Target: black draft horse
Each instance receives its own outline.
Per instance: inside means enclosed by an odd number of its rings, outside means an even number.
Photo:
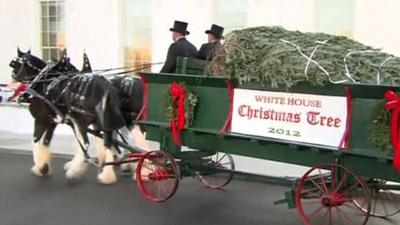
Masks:
[[[82,175],[86,167],[87,151],[89,144],[87,133],[88,126],[92,125],[94,130],[103,132],[103,143],[102,147],[96,147],[98,158],[100,164],[113,161],[113,154],[111,150],[113,134],[114,131],[124,127],[125,123],[121,110],[118,91],[109,81],[102,76],[95,75],[91,73],[80,74],[75,68],[68,68],[70,65],[69,60],[64,57],[54,66],[50,67],[42,60],[30,54],[30,52],[24,53],[18,50],[18,58],[9,64],[13,69],[13,78],[18,81],[25,82],[30,84],[30,92],[33,96],[30,100],[29,109],[35,120],[33,139],[33,147],[34,165],[31,170],[35,175],[42,176],[50,174],[50,157],[49,146],[57,123],[63,122],[69,124],[73,129],[79,143],[79,147],[76,152],[73,159],[65,165],[66,173],[67,178],[73,179],[78,178]],[[110,184],[116,182],[116,176],[112,165],[106,165],[98,175],[99,182],[105,184]]]

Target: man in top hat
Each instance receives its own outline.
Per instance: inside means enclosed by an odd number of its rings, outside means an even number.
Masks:
[[[214,54],[217,49],[221,46],[220,42],[223,37],[223,32],[224,28],[218,25],[214,24],[213,23],[210,30],[206,30],[205,33],[208,34],[208,43],[203,44],[200,49],[197,55],[197,58],[210,61],[214,58],[215,54]]]
[[[187,57],[191,57],[196,58],[197,52],[196,47],[187,40],[186,40],[185,36],[191,34],[187,29],[188,23],[180,21],[174,21],[174,27],[169,30],[172,31],[172,38],[174,42],[169,47],[166,60],[160,72],[163,73],[174,73],[176,68],[176,62],[178,56]]]

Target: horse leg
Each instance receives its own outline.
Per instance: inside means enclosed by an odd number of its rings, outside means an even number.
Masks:
[[[74,129],[75,138],[76,136],[77,145],[73,159],[65,164],[64,168],[66,171],[66,177],[69,179],[77,179],[81,178],[81,177],[86,170],[87,167],[87,163],[85,161],[85,151],[87,151],[89,146],[89,140],[86,132],[84,128],[78,124],[76,120],[72,120],[73,122]]]
[[[136,146],[143,150],[148,151],[150,151],[149,143],[148,142],[145,138],[145,136],[143,132],[141,130],[139,125],[134,125],[133,129],[131,130],[131,134],[133,138],[135,141]]]
[[[139,125],[134,125],[133,129],[131,130],[131,134],[133,138],[135,141],[137,147],[144,151],[149,152],[150,150],[149,142],[147,141],[143,132]],[[150,170],[144,167],[143,168],[142,174],[150,174],[151,172]],[[133,179],[136,180],[136,173],[133,173]],[[135,162],[134,168],[136,169],[136,164]]]
[[[125,126],[118,130],[119,137],[121,140],[123,142],[131,146],[137,146],[134,139],[133,138],[130,133],[130,130]],[[121,164],[120,167],[123,172],[134,172],[136,167],[136,163],[123,163],[125,164]],[[123,153],[126,154],[130,153],[127,149],[123,148],[122,149]]]
[[[55,126],[39,120],[35,120],[34,126],[33,145],[33,157],[34,165],[31,169],[32,173],[37,176],[43,176],[50,175],[50,155],[49,146],[55,127]],[[43,135],[45,136],[43,139]]]
[[[117,177],[114,170],[113,165],[107,165],[103,167],[102,172],[98,174],[98,179],[99,183],[104,184],[112,184],[116,182],[117,181]],[[105,163],[114,161],[114,157],[113,153],[111,149],[112,145],[112,132],[108,132],[104,131],[103,139],[104,143],[105,151]]]
[[[95,148],[98,161],[99,165],[104,164],[104,163],[106,159],[106,150],[102,139],[98,137],[94,136],[93,139],[94,148]]]

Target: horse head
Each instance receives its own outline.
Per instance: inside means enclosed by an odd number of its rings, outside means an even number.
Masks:
[[[18,47],[17,53],[18,57],[14,59],[10,62],[9,66],[13,68],[12,74],[12,78],[17,81],[22,82],[29,82],[33,80],[46,66],[47,64],[41,59],[31,54],[30,51],[24,52],[20,51]]]
[[[51,73],[65,73],[63,74],[72,73],[76,73],[80,71],[70,62],[70,58],[67,55],[67,51],[65,48],[62,53],[62,56],[49,71]]]

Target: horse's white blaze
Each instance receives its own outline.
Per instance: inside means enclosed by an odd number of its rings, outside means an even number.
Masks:
[[[86,170],[87,164],[86,166],[84,154],[82,150],[79,145],[78,143],[76,148],[74,156],[72,160],[68,162],[64,165],[64,169],[66,169],[66,177],[70,179],[77,179],[81,177]]]
[[[46,163],[47,164],[48,164],[50,170],[50,162],[51,154],[50,156],[49,146],[42,145],[40,139],[38,142],[34,143],[33,144],[33,157],[34,165],[31,169],[31,170],[35,175],[39,176],[43,176],[43,175],[40,171]],[[50,174],[50,172],[47,173]]]
[[[112,184],[116,182],[117,180],[117,178],[114,169],[112,165],[107,165],[109,166],[104,166],[102,171],[99,175],[98,173],[98,179],[99,183],[104,184]],[[110,162],[114,160],[114,157],[112,152],[111,149],[106,148],[105,152],[106,154],[105,162]]]

